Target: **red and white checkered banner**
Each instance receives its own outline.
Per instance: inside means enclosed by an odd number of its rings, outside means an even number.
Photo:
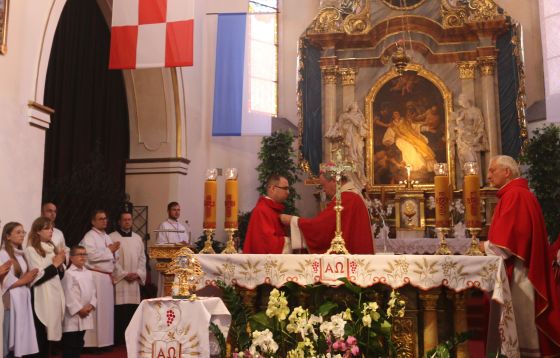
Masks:
[[[193,66],[194,0],[113,0],[110,58],[109,69],[123,69]]]

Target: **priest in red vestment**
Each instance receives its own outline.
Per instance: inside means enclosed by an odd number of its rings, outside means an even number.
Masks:
[[[540,206],[536,198],[529,190],[527,180],[519,177],[520,173],[518,165],[513,158],[506,156],[497,156],[492,159],[488,171],[488,182],[499,190],[497,194],[499,201],[495,208],[488,236],[489,241],[480,245],[487,254],[501,255],[505,259],[512,293],[512,301],[517,327],[520,350],[523,357],[557,357],[560,353],[560,304],[557,290],[555,286],[548,254],[549,245],[544,220]]]
[[[257,203],[251,214],[247,232],[243,248],[243,253],[250,254],[272,254],[291,253],[289,242],[289,238],[286,236],[279,217],[284,210],[283,202],[288,198],[289,192],[289,184],[287,178],[273,174],[267,181],[267,195],[259,198]]]
[[[343,208],[341,216],[342,235],[349,253],[354,254],[374,254],[374,250],[370,220],[368,211],[360,192],[352,182],[343,177],[341,189],[341,200]],[[335,204],[336,184],[335,178],[327,173],[322,173],[319,178],[320,183],[326,195],[332,199],[325,209],[314,218],[300,218],[283,214],[280,218],[285,225],[291,225],[292,231],[292,240],[296,240],[293,232],[299,230],[302,235],[310,253],[323,254],[330,248],[330,244],[335,235],[336,225],[336,213],[334,209]]]

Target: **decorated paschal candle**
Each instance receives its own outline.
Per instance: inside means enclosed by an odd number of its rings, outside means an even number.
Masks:
[[[216,211],[217,189],[217,184],[216,180],[217,176],[217,169],[208,169],[204,186],[204,210],[203,229],[216,229]]]
[[[450,187],[447,163],[436,163],[434,166],[434,170],[435,174],[434,179],[435,208],[435,227],[440,228],[445,228],[450,226],[449,204],[450,204]]]
[[[237,168],[227,168],[226,171],[225,204],[225,218],[224,229],[238,229],[238,191]]]
[[[480,228],[482,223],[481,220],[481,210],[480,205],[481,201],[480,194],[480,180],[478,164],[475,162],[466,162],[463,167],[464,177],[463,194],[465,209],[465,224],[467,228]]]

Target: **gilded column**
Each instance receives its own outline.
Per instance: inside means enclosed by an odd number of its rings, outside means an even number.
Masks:
[[[336,95],[337,73],[337,66],[331,65],[321,67],[322,72],[323,98],[323,137],[331,126],[336,122]],[[326,162],[331,160],[331,143],[323,139],[323,161]]]
[[[419,296],[422,305],[424,321],[423,333],[424,341],[424,354],[438,345],[438,335],[437,312],[437,302],[440,293],[440,289],[434,289],[427,291],[422,291]]]
[[[494,77],[496,61],[496,56],[483,56],[478,58],[478,62],[481,73],[482,97],[481,109],[484,116],[488,137],[489,151],[489,155],[486,159],[486,168],[488,168],[490,158],[501,153],[501,130],[499,120],[496,114],[496,103],[494,81]]]
[[[465,292],[456,293],[448,290],[448,297],[452,299],[454,304],[454,332],[455,334],[467,332],[468,330],[466,310],[466,299],[467,293]],[[470,356],[468,350],[467,343],[463,342],[457,346],[456,351],[456,358],[469,358]]]
[[[339,73],[341,78],[342,86],[343,110],[345,110],[349,105],[355,101],[355,84],[357,72],[357,69],[353,68],[340,68]]]
[[[461,92],[465,95],[475,104],[475,82],[474,84],[476,65],[477,65],[476,61],[462,61],[457,63],[457,68],[459,73],[459,77],[461,81]]]

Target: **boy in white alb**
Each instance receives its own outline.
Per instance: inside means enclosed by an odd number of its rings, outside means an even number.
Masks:
[[[70,264],[62,280],[62,286],[64,291],[66,302],[66,307],[63,324],[63,335],[62,339],[63,351],[62,358],[79,358],[84,344],[84,339],[85,331],[94,328],[94,325],[92,312],[95,308],[97,304],[95,286],[93,280],[92,272],[85,267],[85,263],[87,259],[86,249],[81,246],[74,246],[70,252]]]

